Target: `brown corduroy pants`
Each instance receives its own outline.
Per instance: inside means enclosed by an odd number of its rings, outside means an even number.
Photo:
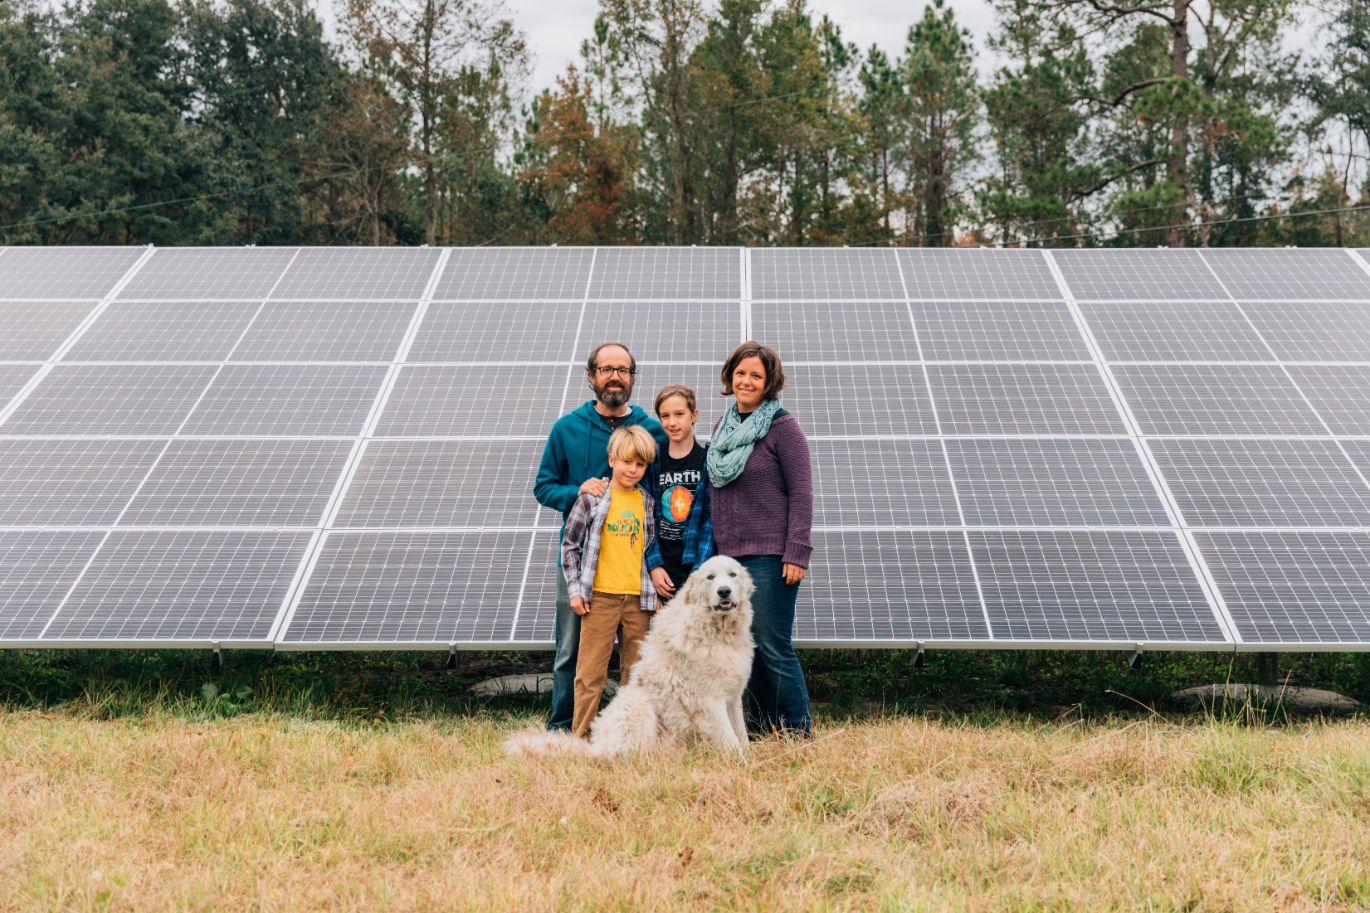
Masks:
[[[620,685],[628,684],[632,667],[637,661],[641,643],[649,629],[652,614],[641,609],[641,598],[638,594],[618,595],[594,591],[592,595],[589,612],[580,618],[580,633],[574,684],[574,703],[572,731],[583,738],[588,736],[590,727],[598,712],[607,677],[608,667],[616,635],[620,643]]]

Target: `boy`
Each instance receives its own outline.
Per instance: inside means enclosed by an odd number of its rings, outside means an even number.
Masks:
[[[611,433],[607,451],[611,477],[604,494],[597,496],[587,491],[578,497],[567,518],[561,547],[562,567],[573,610],[580,619],[579,647],[574,686],[573,734],[586,737],[599,708],[616,633],[621,645],[621,682],[627,684],[657,603],[644,555],[655,530],[653,497],[641,482],[658,449],[652,435],[641,426],[623,426]]]
[[[654,409],[668,437],[668,445],[651,468],[649,477],[658,495],[656,503],[656,536],[650,544],[646,555],[653,585],[662,600],[671,599],[693,569],[713,555],[715,551],[710,518],[710,489],[705,463],[707,449],[696,440],[694,429],[699,416],[694,390],[685,384],[672,384],[663,388],[655,398]]]

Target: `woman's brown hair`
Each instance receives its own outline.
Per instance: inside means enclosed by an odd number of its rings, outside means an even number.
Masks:
[[[779,355],[774,349],[758,342],[749,340],[736,348],[726,359],[721,372],[722,395],[733,395],[732,375],[742,360],[753,357],[761,359],[766,375],[766,383],[762,395],[765,400],[775,399],[784,387],[785,378]]]

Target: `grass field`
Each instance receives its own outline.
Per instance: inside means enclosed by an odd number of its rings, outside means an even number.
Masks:
[[[820,713],[815,743],[756,742],[745,766],[703,750],[618,764],[508,760],[499,749],[504,735],[541,715],[530,700],[472,701],[459,685],[504,666],[542,663],[542,657],[475,657],[456,673],[440,672],[431,656],[245,658],[212,677],[201,656],[186,654],[0,654],[0,910],[724,910],[1370,910],[1370,721],[1300,720],[1240,707],[1218,715],[1176,716],[1143,710],[1146,693],[1213,670],[1191,656],[1156,662],[1142,679],[1117,668],[1116,658],[1079,655],[959,656],[921,678],[894,654],[809,656]],[[1301,667],[1338,678],[1313,682],[1355,692],[1363,659],[1320,657]],[[1012,706],[1013,678],[1035,669],[1031,708]],[[1127,697],[1093,678],[1136,685]]]

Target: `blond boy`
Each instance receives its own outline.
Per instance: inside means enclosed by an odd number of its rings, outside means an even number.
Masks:
[[[573,733],[585,738],[599,709],[615,637],[620,641],[620,679],[626,685],[656,606],[654,589],[644,556],[655,532],[653,495],[640,483],[656,455],[656,444],[651,434],[639,426],[623,426],[613,432],[607,445],[611,477],[604,493],[598,497],[587,492],[578,497],[567,518],[561,547],[562,567],[574,612],[580,617],[579,649],[574,684]]]

